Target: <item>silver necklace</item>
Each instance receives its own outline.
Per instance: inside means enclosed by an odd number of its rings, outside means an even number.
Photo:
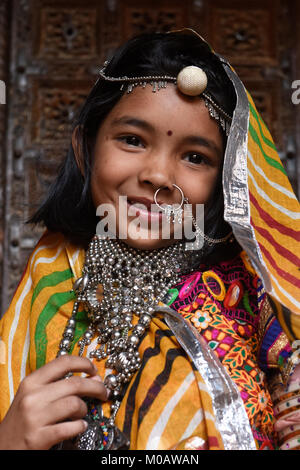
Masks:
[[[149,327],[157,305],[165,298],[170,288],[179,281],[181,275],[188,267],[188,260],[182,241],[162,249],[147,251],[137,250],[118,240],[104,239],[95,234],[88,248],[81,277],[74,282],[73,289],[77,298],[74,304],[72,315],[67,324],[60,343],[58,355],[68,354],[74,339],[76,322],[76,315],[80,303],[83,303],[90,321],[88,328],[78,343],[79,355],[83,355],[85,347],[90,344],[94,336],[98,335],[97,342],[98,346],[90,353],[90,357],[99,360],[106,360],[105,366],[113,371],[106,376],[104,383],[111,391],[112,404],[110,418],[103,417],[101,404],[88,402],[88,414],[85,418],[89,425],[87,430],[73,441],[75,448],[88,450],[128,448],[129,443],[126,437],[114,424],[115,418],[121,402],[123,386],[130,380],[141,364],[138,348],[141,338]],[[133,325],[133,311],[138,317],[137,325]]]

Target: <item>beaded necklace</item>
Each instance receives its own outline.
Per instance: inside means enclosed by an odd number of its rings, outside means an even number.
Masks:
[[[141,364],[138,348],[141,338],[149,327],[157,305],[164,299],[171,287],[179,281],[180,275],[188,266],[188,257],[184,250],[184,244],[180,242],[164,248],[148,251],[137,250],[118,240],[104,239],[95,234],[88,248],[81,277],[74,282],[73,289],[77,298],[74,305],[71,317],[68,321],[59,347],[58,356],[69,353],[75,335],[76,317],[79,305],[82,301],[91,323],[78,343],[80,357],[96,333],[98,346],[90,353],[90,357],[99,360],[106,360],[105,366],[113,371],[106,376],[104,383],[111,392],[112,401],[110,418],[103,417],[102,404],[87,400],[88,412],[85,418],[88,424],[87,430],[76,438],[73,443],[76,449],[95,450],[128,448],[130,443],[126,437],[115,425],[115,418],[122,399],[122,390],[125,383],[129,382],[133,375],[139,368]],[[139,317],[138,324],[132,325],[133,311]]]

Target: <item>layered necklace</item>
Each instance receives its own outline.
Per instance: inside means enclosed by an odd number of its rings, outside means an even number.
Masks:
[[[180,242],[167,247],[149,251],[136,250],[119,240],[105,239],[96,234],[88,247],[81,277],[75,281],[73,288],[76,298],[72,314],[66,326],[60,343],[58,355],[68,354],[75,336],[76,316],[80,302],[82,303],[87,313],[90,323],[85,333],[78,343],[80,356],[84,354],[85,347],[90,344],[94,336],[97,335],[97,346],[90,352],[89,357],[106,361],[105,365],[110,371],[103,382],[111,392],[112,405],[109,419],[103,416],[101,404],[87,400],[88,412],[86,418],[89,427],[72,442],[76,449],[96,450],[129,448],[129,443],[126,437],[115,425],[115,418],[121,402],[124,386],[139,368],[141,364],[138,347],[142,338],[150,324],[157,305],[166,298],[169,289],[180,280],[180,276],[188,267],[188,258],[184,249],[184,243]],[[133,312],[138,318],[138,322],[133,325]]]

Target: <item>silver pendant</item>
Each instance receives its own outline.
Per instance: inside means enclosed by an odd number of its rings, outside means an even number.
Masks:
[[[116,427],[111,420],[103,416],[103,412],[101,404],[88,403],[88,412],[84,419],[88,422],[88,426],[87,430],[80,434],[74,439],[73,444],[75,449],[80,450],[128,450],[130,443],[125,434]]]

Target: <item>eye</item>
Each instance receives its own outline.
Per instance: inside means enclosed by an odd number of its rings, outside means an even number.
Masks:
[[[141,139],[138,137],[134,135],[125,135],[124,136],[120,136],[117,140],[124,143],[129,146],[134,147],[143,147],[144,145]]]
[[[205,164],[209,164],[209,161],[207,157],[199,153],[195,152],[191,152],[186,154],[185,153],[184,160],[186,160],[190,163],[197,164],[195,165]]]

